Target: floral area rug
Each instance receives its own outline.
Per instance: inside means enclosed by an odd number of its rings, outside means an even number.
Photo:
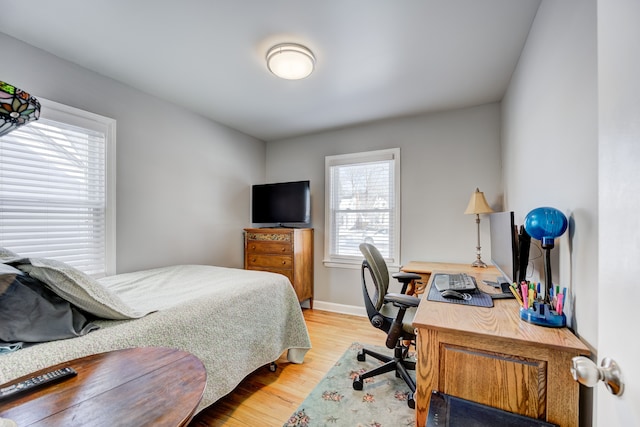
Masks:
[[[362,391],[354,390],[352,384],[355,376],[383,364],[371,356],[367,356],[365,362],[358,362],[357,357],[358,351],[363,348],[363,344],[353,343],[350,347],[282,427],[398,427],[415,425],[415,411],[407,406],[408,387],[401,378],[397,378],[392,371],[366,380]],[[364,347],[391,356],[394,350],[364,344]],[[410,375],[415,379],[415,371],[410,371]]]

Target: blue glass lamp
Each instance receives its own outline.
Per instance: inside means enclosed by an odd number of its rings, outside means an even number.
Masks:
[[[544,302],[549,304],[549,290],[553,285],[551,276],[550,253],[554,246],[554,239],[560,236],[566,231],[568,223],[566,216],[557,209],[549,207],[540,207],[529,212],[525,218],[524,224],[526,232],[532,237],[541,241],[542,248],[545,250],[545,281]]]
[[[550,302],[550,294],[549,290],[553,287],[551,271],[550,252],[554,245],[554,239],[560,236],[566,231],[568,223],[566,216],[557,209],[549,207],[540,207],[529,212],[525,218],[524,225],[526,232],[532,237],[541,241],[541,245],[545,252],[545,260],[544,264],[545,272],[544,299],[533,302],[532,307],[524,307],[520,309],[520,316],[522,320],[539,325],[549,327],[561,327],[566,325],[566,315],[560,311],[553,311]]]

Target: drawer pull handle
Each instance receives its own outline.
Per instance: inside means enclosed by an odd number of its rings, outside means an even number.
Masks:
[[[282,261],[282,265],[286,265],[286,261]]]
[[[254,258],[253,257],[252,262],[256,262],[256,260],[258,259]]]

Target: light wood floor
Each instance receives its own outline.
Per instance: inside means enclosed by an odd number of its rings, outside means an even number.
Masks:
[[[267,426],[280,427],[296,409],[353,342],[378,345],[384,345],[386,334],[374,328],[366,317],[346,315],[317,310],[303,309],[313,348],[307,354],[303,364],[293,364],[288,362],[284,353],[277,362],[278,367],[275,373],[269,371],[267,367],[262,368],[249,375],[234,391],[198,414],[190,424],[191,427],[216,426],[244,427],[249,426]]]

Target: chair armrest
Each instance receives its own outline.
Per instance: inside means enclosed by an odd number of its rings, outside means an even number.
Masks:
[[[416,297],[408,295],[397,293],[389,293],[385,295],[384,300],[386,302],[390,302],[398,306],[403,306],[406,308],[412,307],[416,307],[419,305],[420,299]]]
[[[407,272],[404,272],[400,271],[402,272],[393,273],[391,276],[395,279],[401,282],[413,280],[419,280],[422,278],[419,274]]]
[[[401,271],[390,275],[402,284],[402,289],[401,293],[406,294],[408,289],[409,285],[412,281],[419,280],[422,278],[419,274]]]
[[[420,301],[419,298],[405,294],[393,293],[387,293],[384,298],[385,303],[391,302],[395,306],[399,308],[398,312],[392,323],[387,335],[386,346],[393,349],[396,345],[398,340],[403,334],[403,323],[406,310],[411,307],[417,307]]]

